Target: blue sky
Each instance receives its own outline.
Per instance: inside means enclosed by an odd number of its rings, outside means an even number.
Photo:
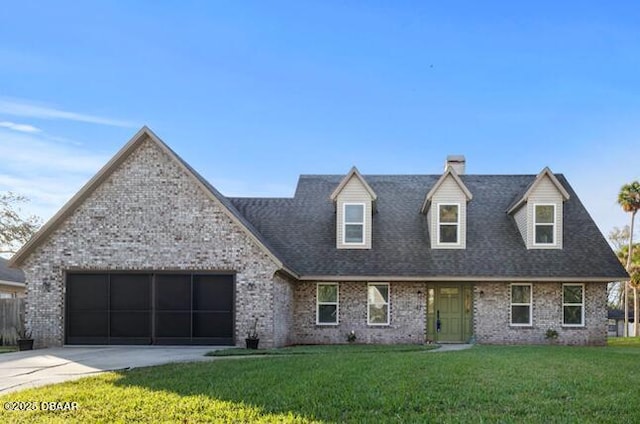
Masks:
[[[621,184],[640,178],[640,6],[635,2],[384,2],[378,1],[266,2],[21,2],[4,3],[0,15],[0,189],[21,192],[33,200],[25,210],[49,219],[142,125],[147,125],[225,195],[292,196],[299,174],[345,173],[355,164],[363,174],[440,174],[446,154],[465,154],[469,174],[536,174],[545,166],[565,174],[605,235],[614,226],[626,225],[628,218],[614,202]]]

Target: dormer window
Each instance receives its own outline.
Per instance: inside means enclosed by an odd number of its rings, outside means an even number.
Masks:
[[[442,203],[438,205],[438,239],[440,244],[459,244],[459,230],[460,226],[459,217],[460,217],[459,210],[460,204],[444,204]]]
[[[354,166],[329,197],[335,203],[336,217],[336,249],[371,249],[372,241],[373,215],[376,211],[376,194]]]
[[[525,244],[528,249],[563,249],[563,219],[564,213],[563,208],[564,204],[569,198],[569,194],[560,181],[548,168],[544,168],[530,183],[523,194],[515,199],[507,210],[508,214],[512,216]]]
[[[535,204],[534,207],[535,210],[534,215],[534,230],[535,232],[534,245],[554,245],[555,243],[554,237],[555,231],[555,216],[556,204]]]
[[[467,241],[467,222],[468,204],[472,199],[472,195],[453,166],[452,161],[448,160],[444,174],[438,179],[427,194],[420,211],[427,215],[430,243],[432,249],[465,249]],[[460,166],[456,167],[464,173],[464,157],[456,157]]]
[[[365,217],[365,205],[362,203],[344,203],[344,229],[343,233],[344,237],[344,244],[356,244],[360,245],[364,244],[365,224],[364,215]]]

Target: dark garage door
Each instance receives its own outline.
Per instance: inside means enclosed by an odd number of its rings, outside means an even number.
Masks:
[[[66,344],[162,344],[185,345],[204,344],[233,345],[233,307],[234,275],[139,273],[134,274],[118,273],[69,273],[67,277],[66,304]]]

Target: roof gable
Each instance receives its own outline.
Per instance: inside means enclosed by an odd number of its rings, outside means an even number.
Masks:
[[[63,223],[65,219],[69,216],[145,141],[150,140],[180,166],[203,190],[207,196],[216,202],[221,209],[280,267],[291,274],[296,275],[291,271],[287,270],[282,261],[268,245],[267,241],[257,232],[251,223],[247,221],[227,199],[203,178],[148,128],[144,126],[118,151],[114,157],[61,208],[11,259],[9,263],[10,266],[18,266],[54,231]]]
[[[421,208],[421,213],[427,213],[431,200],[435,194],[442,185],[448,178],[452,178],[464,194],[467,200],[468,201],[472,200],[473,196],[469,190],[463,182],[458,174],[453,167],[449,166],[442,175],[427,194]]]
[[[371,200],[374,201],[377,199],[377,195],[363,177],[354,165],[349,172],[341,181],[337,187],[330,196],[330,199],[335,202],[338,196],[352,178],[356,178],[365,189],[371,197]]]
[[[523,195],[519,197],[511,204],[507,210],[507,213],[510,214],[514,212],[527,202],[532,193],[536,190],[537,186],[546,178],[548,178],[561,195],[564,201],[568,200],[570,196],[568,192],[553,173],[549,167],[545,167],[526,188]]]
[[[20,283],[22,285],[24,285],[25,278],[23,272],[19,269],[9,268],[9,261],[6,259],[0,257],[0,281]]]

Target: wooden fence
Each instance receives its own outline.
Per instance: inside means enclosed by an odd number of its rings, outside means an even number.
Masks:
[[[22,328],[25,309],[25,298],[13,298],[11,299],[0,299],[0,338],[2,341],[0,344],[9,345],[15,345],[17,337],[16,330],[18,328]]]

